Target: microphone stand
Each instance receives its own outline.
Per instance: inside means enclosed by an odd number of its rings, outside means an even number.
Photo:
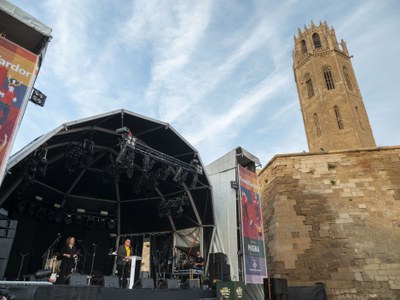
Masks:
[[[97,244],[93,243],[93,252],[92,256],[91,269],[89,277],[88,284],[89,285],[91,284],[91,280],[93,276],[93,271],[94,263],[96,252],[96,250]]]
[[[83,256],[83,264],[82,271],[85,275],[86,273],[86,264],[87,256],[91,256],[92,255],[88,254],[88,251],[82,242],[83,241],[78,241],[79,244],[84,253]]]
[[[47,261],[50,257],[50,252],[54,245],[60,241],[61,237],[61,236],[59,233],[57,237],[48,248],[44,254],[42,255],[43,261],[43,268],[41,269],[46,269],[46,263]]]
[[[29,255],[31,253],[18,253],[21,255],[22,259],[21,261],[19,270],[17,280],[21,280],[21,274],[24,264],[25,257]]]

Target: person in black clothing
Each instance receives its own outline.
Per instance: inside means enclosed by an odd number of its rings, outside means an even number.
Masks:
[[[132,252],[131,243],[130,239],[125,239],[124,244],[123,244],[118,247],[117,254],[117,261],[116,261],[120,287],[125,288],[127,284],[127,279],[129,275],[130,267],[130,262],[131,262],[130,258],[133,254]]]
[[[201,255],[200,251],[197,251],[196,254],[195,263],[194,268],[198,270],[203,270],[204,268],[204,259]]]
[[[62,261],[60,267],[60,272],[57,281],[58,284],[65,284],[67,279],[67,276],[72,273],[71,272],[74,267],[75,261],[77,257],[77,250],[75,246],[75,238],[73,237],[68,237],[66,241],[66,245],[61,249]]]

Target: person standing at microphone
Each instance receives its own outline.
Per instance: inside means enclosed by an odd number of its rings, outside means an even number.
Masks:
[[[117,259],[116,261],[120,287],[125,288],[127,284],[127,279],[129,275],[130,267],[130,261],[131,263],[130,256],[132,255],[131,240],[127,238],[122,245],[119,246],[117,252]]]
[[[61,249],[62,261],[60,267],[60,272],[59,276],[57,280],[57,284],[65,284],[67,280],[67,275],[71,274],[72,270],[74,267],[75,258],[77,258],[77,250],[75,244],[75,238],[73,237],[68,237],[66,240],[66,245]]]

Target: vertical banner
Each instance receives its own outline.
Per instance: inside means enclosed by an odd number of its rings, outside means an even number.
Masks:
[[[38,70],[38,56],[0,36],[0,185],[3,180],[9,155],[25,110],[28,100],[30,91]]]
[[[243,252],[244,270],[244,277],[245,283],[262,284],[264,279],[267,275],[265,248],[263,224],[259,190],[258,187],[257,174],[250,171],[239,165],[238,166],[239,187],[241,209],[242,229]]]

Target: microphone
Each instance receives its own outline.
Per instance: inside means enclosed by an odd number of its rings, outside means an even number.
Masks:
[[[59,233],[56,234],[59,236],[61,236],[61,234]]]

